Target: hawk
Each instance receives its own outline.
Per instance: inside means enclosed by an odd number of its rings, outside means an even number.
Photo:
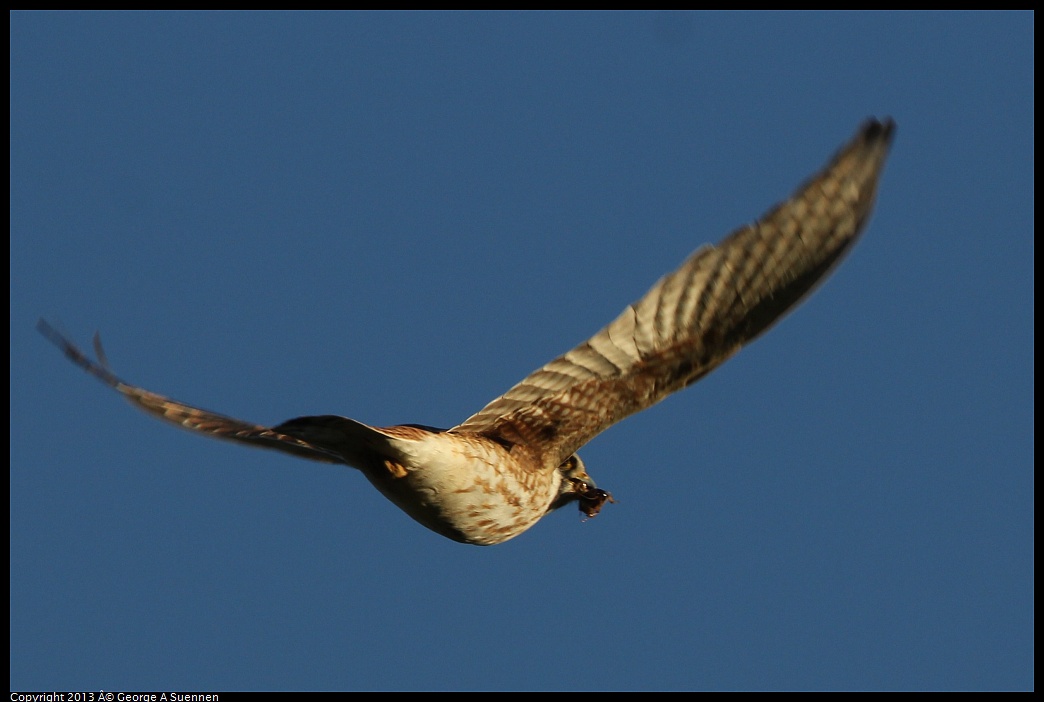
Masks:
[[[71,360],[153,416],[209,436],[277,450],[308,459],[356,467],[381,492],[417,522],[455,541],[479,545],[498,544],[523,533],[551,511],[574,502],[587,517],[595,516],[612,495],[596,486],[576,452],[604,429],[698,381],[771,326],[821,282],[854,243],[870,217],[876,189],[895,128],[894,121],[869,119],[821,172],[759,220],[730,234],[717,245],[704,245],[596,335],[532,373],[461,424],[446,430],[412,424],[376,428],[339,415],[304,416],[271,427],[249,423],[178,402],[126,382],[111,372],[95,335],[96,362],[41,319],[38,329]]]

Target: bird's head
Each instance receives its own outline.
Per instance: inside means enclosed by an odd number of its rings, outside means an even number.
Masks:
[[[557,509],[574,500],[578,500],[580,511],[590,518],[596,516],[606,502],[615,502],[610,493],[604,490],[597,488],[593,480],[586,471],[583,462],[577,454],[572,454],[558,468],[563,478],[560,488],[559,496],[552,505],[551,509]]]

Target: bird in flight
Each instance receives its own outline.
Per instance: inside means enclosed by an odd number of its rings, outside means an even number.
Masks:
[[[323,462],[356,467],[382,493],[417,522],[455,541],[479,545],[499,544],[522,533],[552,511],[575,501],[583,514],[593,518],[612,496],[596,486],[576,451],[608,427],[698,381],[771,326],[821,282],[854,243],[870,217],[877,185],[896,126],[891,120],[868,120],[830,162],[787,200],[756,221],[733,232],[716,245],[704,245],[592,338],[538,369],[456,427],[445,430],[413,424],[377,428],[336,415],[298,417],[272,427],[253,424],[182,403],[129,384],[110,371],[96,334],[94,361],[42,319],[37,328],[70,359],[149,414],[192,431]]]

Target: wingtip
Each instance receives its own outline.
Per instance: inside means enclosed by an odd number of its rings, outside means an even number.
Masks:
[[[109,369],[107,359],[101,346],[99,334],[95,334],[94,348],[98,358],[97,362],[88,357],[80,348],[45,320],[41,318],[37,324],[38,331],[49,341],[59,348],[64,355],[71,361],[106,384],[118,390],[126,384]]]
[[[876,118],[870,118],[864,122],[861,131],[862,138],[866,141],[882,141],[890,145],[896,130],[896,122],[890,117],[885,117],[879,120]]]
[[[47,339],[58,347],[63,349],[68,343],[64,336],[59,332],[49,323],[43,318],[39,318],[36,327],[37,331]]]

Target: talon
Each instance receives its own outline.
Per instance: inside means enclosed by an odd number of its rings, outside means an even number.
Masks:
[[[401,464],[388,460],[384,460],[384,466],[394,478],[404,478],[408,474],[406,469]]]

